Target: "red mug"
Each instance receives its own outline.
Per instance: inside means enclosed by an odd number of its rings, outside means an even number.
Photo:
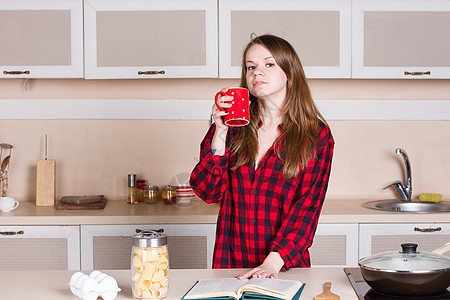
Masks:
[[[215,96],[215,102],[218,109],[222,111],[226,111],[229,113],[224,116],[224,123],[229,126],[244,126],[250,123],[249,116],[249,91],[244,88],[237,87],[235,88],[229,88],[226,92],[220,91]],[[229,102],[233,105],[229,108],[223,109],[218,103],[218,99],[219,95],[226,96],[233,96],[233,101]]]

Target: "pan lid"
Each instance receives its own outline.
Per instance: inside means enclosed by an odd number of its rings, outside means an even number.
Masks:
[[[417,251],[418,245],[413,243],[401,244],[402,251],[390,251],[378,253],[368,257],[362,258],[359,262],[359,266],[366,269],[388,272],[401,272],[424,273],[429,273],[440,272],[448,270],[450,271],[450,257],[445,256],[434,252]]]

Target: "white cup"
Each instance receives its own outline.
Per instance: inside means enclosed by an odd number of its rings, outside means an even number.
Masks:
[[[19,206],[19,202],[12,197],[0,197],[0,210],[3,212],[9,212],[15,209]]]

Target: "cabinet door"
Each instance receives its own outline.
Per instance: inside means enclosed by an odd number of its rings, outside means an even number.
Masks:
[[[86,78],[141,78],[218,77],[217,14],[217,2],[213,0],[195,0],[191,1],[175,0],[85,0],[85,56]]]
[[[357,78],[450,78],[450,61],[449,57],[450,49],[450,0],[353,0],[353,29],[352,38],[353,44],[352,77]]]
[[[262,35],[268,33],[281,36],[291,43],[298,53],[307,77],[312,78],[350,78],[351,71],[351,0],[305,0],[301,1],[291,0],[280,1],[260,0],[219,0],[219,18],[220,78],[239,78],[243,50],[250,40],[251,33]]]
[[[437,224],[434,223],[430,224],[360,224],[360,258],[366,257],[379,252],[401,250],[401,243],[414,243],[418,244],[418,251],[431,251],[447,243],[450,239],[450,224]],[[449,251],[445,255],[450,256]]]
[[[83,225],[81,228],[81,267],[83,270],[100,269],[130,269],[132,238],[137,229],[144,230],[152,230],[163,229],[168,238],[168,248],[169,252],[170,268],[177,269],[211,268],[212,262],[212,256],[215,238],[215,224],[149,224],[145,225]]]
[[[0,226],[0,271],[15,270],[22,270],[26,271],[35,270],[80,270],[80,249],[79,226]]]
[[[82,0],[68,0],[64,1],[56,0],[37,1],[31,0],[23,0],[19,1],[0,1],[0,68],[1,72],[0,78],[83,78],[83,29]]]
[[[319,224],[316,231],[313,243],[309,251],[311,258],[311,267],[330,267],[357,266],[358,256],[358,224]]]

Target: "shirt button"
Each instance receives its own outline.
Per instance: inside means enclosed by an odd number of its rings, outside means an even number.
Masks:
[[[250,220],[254,223],[256,222],[256,219],[254,219]]]
[[[257,192],[257,190],[256,189],[252,191],[255,195]]]

